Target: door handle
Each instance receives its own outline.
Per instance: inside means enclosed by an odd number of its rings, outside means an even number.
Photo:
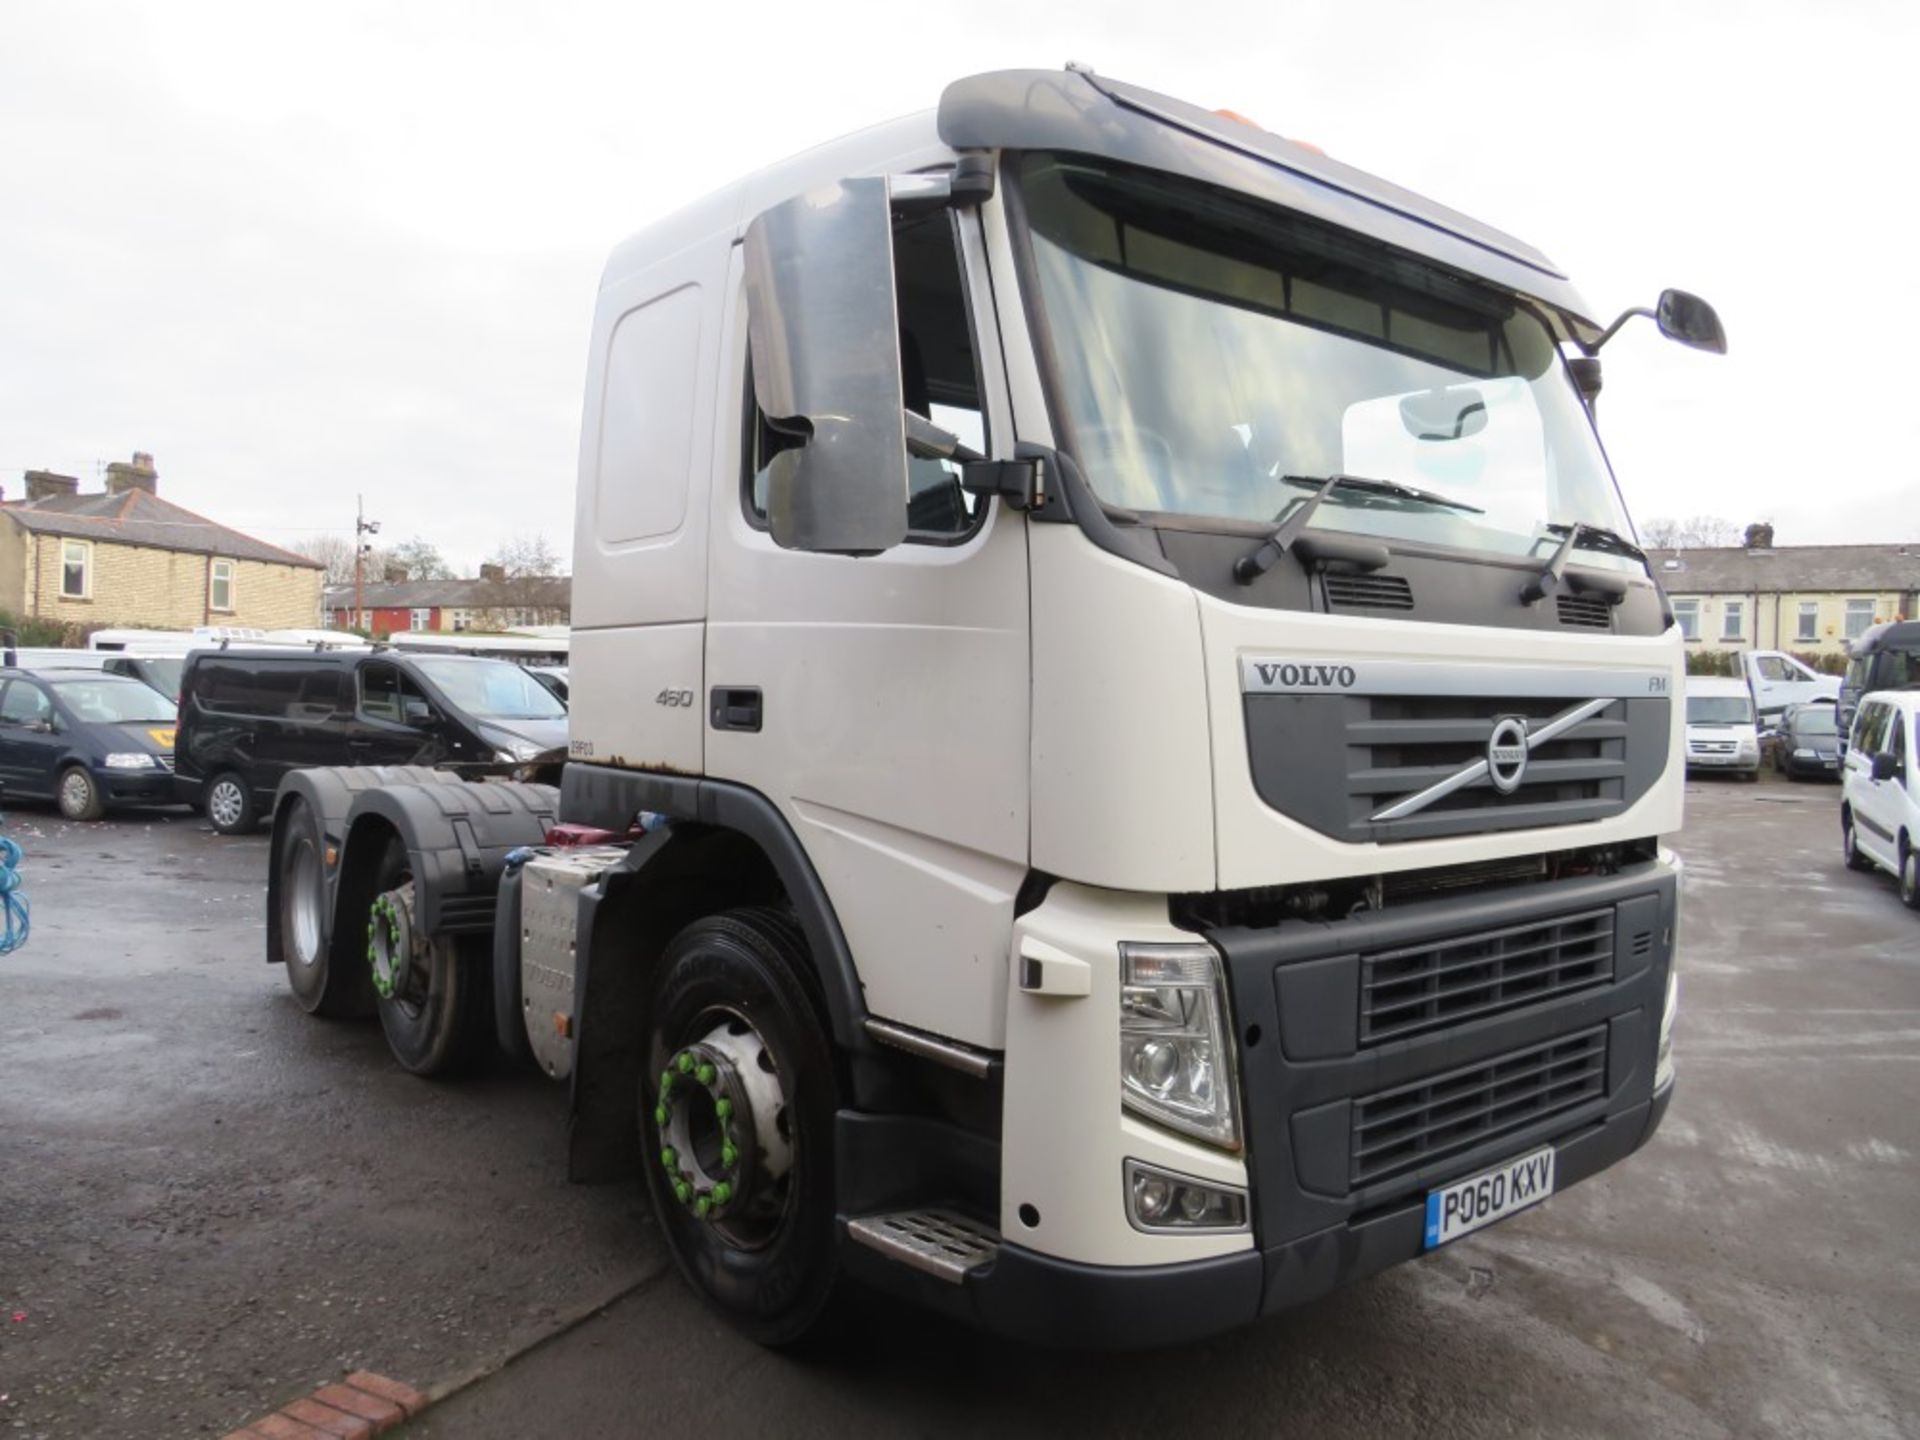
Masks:
[[[763,714],[762,691],[757,687],[714,687],[710,693],[710,724],[717,730],[758,733],[762,728]]]

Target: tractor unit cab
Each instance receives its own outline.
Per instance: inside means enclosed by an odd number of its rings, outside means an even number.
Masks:
[[[1250,125],[1074,69],[980,75],[949,87],[937,111],[864,131],[732,185],[627,241],[606,267],[592,329],[577,493],[568,761],[561,786],[465,785],[426,773],[296,772],[279,796],[271,941],[309,1009],[377,1008],[404,1063],[430,1071],[478,1037],[471,996],[490,988],[502,1043],[573,1086],[572,1168],[581,1179],[644,1171],[682,1270],[734,1323],[772,1342],[805,1333],[844,1273],[1009,1333],[1074,1345],[1161,1344],[1246,1322],[1489,1224],[1623,1157],[1650,1136],[1669,1098],[1677,864],[1656,842],[1682,815],[1682,645],[1597,441],[1591,407],[1605,327],[1545,256],[1508,236]],[[1645,312],[1684,344],[1725,347],[1710,307],[1676,291]]]

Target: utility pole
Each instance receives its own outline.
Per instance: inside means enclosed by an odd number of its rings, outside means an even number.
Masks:
[[[355,557],[354,562],[355,628],[370,629],[365,622],[363,599],[363,577],[364,561],[372,546],[367,537],[379,533],[380,522],[367,520],[364,513],[364,496],[356,495]]]

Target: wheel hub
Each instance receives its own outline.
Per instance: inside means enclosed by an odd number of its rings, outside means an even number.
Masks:
[[[659,1159],[677,1199],[698,1219],[709,1223],[744,1217],[765,1206],[792,1166],[792,1146],[781,1130],[786,1098],[763,1041],[749,1025],[722,1023],[701,1040],[674,1053],[660,1077],[654,1119],[663,1144]]]
[[[382,999],[392,999],[403,992],[414,961],[416,942],[414,926],[414,893],[412,883],[377,895],[370,908],[368,926],[368,957],[374,989]]]

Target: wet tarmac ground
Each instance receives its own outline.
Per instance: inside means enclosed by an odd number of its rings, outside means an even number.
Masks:
[[[1633,1435],[1913,1435],[1920,1425],[1920,916],[1901,907],[1889,877],[1848,874],[1839,861],[1836,788],[1768,779],[1756,786],[1709,780],[1689,785],[1677,1100],[1660,1135],[1623,1165],[1491,1230],[1261,1326],[1179,1351],[1104,1357],[1023,1350],[876,1300],[861,1310],[836,1347],[800,1358],[759,1351],[708,1316],[667,1263],[638,1183],[578,1188],[563,1181],[564,1093],[503,1064],[456,1084],[421,1082],[391,1064],[376,1025],[317,1022],[299,1012],[262,954],[264,839],[222,840],[186,814],[153,813],[73,826],[42,809],[9,810],[0,829],[22,843],[36,930],[26,950],[0,960],[0,1437],[218,1436],[356,1368],[449,1395],[406,1430],[417,1437],[886,1434]]]

